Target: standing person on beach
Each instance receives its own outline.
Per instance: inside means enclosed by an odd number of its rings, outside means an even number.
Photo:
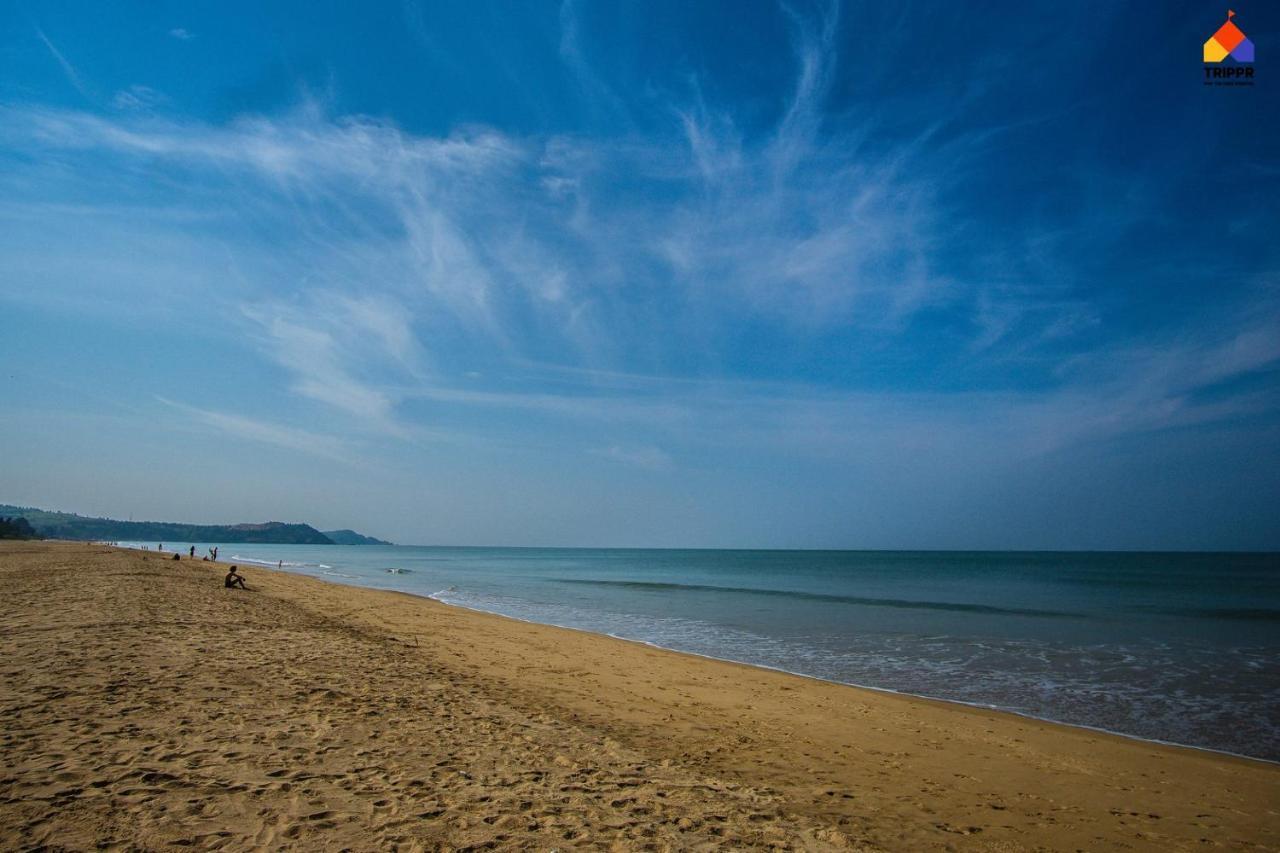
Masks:
[[[189,550],[189,554],[190,558],[194,558],[195,549],[195,545],[191,545]]]

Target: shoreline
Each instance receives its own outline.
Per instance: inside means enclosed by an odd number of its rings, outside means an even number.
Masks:
[[[132,843],[144,846],[455,849],[495,848],[897,850],[1101,849],[1198,850],[1210,844],[1253,850],[1280,850],[1280,769],[1266,761],[1133,739],[976,706],[858,687],[460,607],[412,593],[370,589],[262,566],[249,577],[249,593],[220,588],[227,562],[173,561],[167,555],[85,544],[7,543],[0,545],[0,577],[11,593],[0,606],[0,723],[10,767],[0,779],[0,836],[12,850],[59,843],[73,850]]]
[[[834,679],[789,669],[685,650],[611,633],[525,618],[499,612],[445,601],[437,597],[440,593],[423,594],[402,590],[388,590],[359,583],[345,583],[334,578],[338,577],[359,580],[359,576],[337,574],[330,577],[321,577],[309,572],[276,567],[256,558],[239,558],[257,570],[280,572],[308,577],[324,583],[380,592],[390,592],[430,601],[449,607],[532,625],[537,625],[623,641],[671,653],[789,675],[826,684],[1003,714],[1033,721],[1115,737],[1136,742],[1196,751],[1280,767],[1280,760],[1234,752],[1229,750],[1138,735],[1083,723],[1076,723],[1038,715],[1007,707]],[[1019,552],[993,552],[994,553],[1073,553],[1069,552]],[[630,550],[626,549],[585,549],[590,550]],[[114,545],[129,550],[128,546]],[[691,550],[687,549],[659,549],[664,550]],[[469,546],[442,546],[447,547],[473,547]],[[738,549],[748,551],[758,549]]]
[[[305,576],[324,583],[379,592],[390,592],[430,601],[446,606],[532,625],[538,625],[633,643],[667,652],[789,675],[822,683],[997,713],[1007,714],[1024,719],[1121,738],[1138,742],[1201,752],[1276,766],[1280,766],[1280,760],[1250,755],[1212,747],[1147,737],[1083,723],[1075,723],[1029,713],[1006,707],[833,679],[789,669],[685,650],[610,633],[514,616],[496,611],[448,602],[436,597],[440,592],[425,594],[402,590],[388,590],[359,583],[345,583],[335,578],[362,580],[359,576],[336,573],[322,577],[304,570],[281,568],[256,558],[239,557],[241,562],[249,564],[253,569]],[[134,548],[127,545],[93,542],[98,545],[148,552],[147,548]],[[473,547],[484,551],[484,546],[391,546],[396,547]],[[1077,553],[1073,552],[972,552],[977,553]],[[227,560],[203,560],[197,556],[197,562],[221,563]],[[239,544],[265,544],[282,545],[288,543],[226,543],[233,546]],[[927,553],[923,551],[888,551],[885,553]],[[149,553],[180,553],[186,561],[185,552],[166,551]],[[581,549],[586,550],[637,550],[620,548],[616,549]],[[692,549],[640,549],[681,551]],[[759,549],[708,549],[754,551]],[[1122,553],[1166,553],[1162,552],[1117,552]],[[294,563],[301,569],[308,564]],[[320,569],[335,569],[321,564]],[[1268,552],[1235,552],[1240,553],[1272,553]],[[1084,553],[1111,553],[1107,552],[1079,552]],[[52,540],[71,542],[78,540]]]
[[[827,684],[1010,715],[1024,719],[1116,737],[1137,742],[1197,751],[1276,766],[1280,766],[1280,760],[1234,752],[1229,750],[1138,735],[1083,723],[1075,723],[1034,714],[1007,707],[834,679],[789,669],[685,650],[606,632],[514,616],[496,611],[448,602],[436,597],[440,592],[425,594],[403,590],[389,590],[360,583],[345,583],[337,578],[359,581],[360,576],[323,572],[314,574],[304,569],[309,564],[295,563],[299,570],[278,567],[264,560],[248,557],[239,557],[240,561],[249,565],[255,570],[278,572],[307,577],[326,583],[372,591],[397,593],[451,607],[532,625],[538,625],[633,643],[671,653],[790,675]],[[152,553],[179,553],[187,560],[186,552],[156,551],[114,543],[94,542],[94,544]],[[391,546],[396,547],[473,547],[484,551],[483,546]],[[288,543],[227,543],[228,545],[263,544],[282,546]],[[1072,552],[973,552],[978,553],[1076,553]],[[197,562],[227,562],[227,560],[203,560],[197,555]],[[886,553],[926,553],[921,551],[890,551]],[[617,549],[581,549],[586,550],[636,550],[621,548]],[[681,551],[692,549],[640,549]],[[709,549],[752,551],[761,549]],[[319,569],[332,569],[336,567],[320,565]],[[1161,552],[1121,552],[1126,553],[1165,553]],[[1271,553],[1267,552],[1237,552],[1242,553]],[[55,540],[70,542],[78,540]]]
[[[1009,715],[1030,721],[1100,734],[1135,742],[1189,750],[1280,767],[1280,760],[1247,755],[1226,750],[1140,736],[1085,724],[1066,722],[998,706],[837,680],[787,669],[668,647],[652,642],[572,626],[521,618],[498,612],[444,601],[435,597],[438,593],[427,595],[398,590],[386,590],[355,584],[347,584],[299,572],[288,572],[337,586],[350,586],[431,601],[443,606],[531,625],[547,627],[630,643],[672,654],[781,674],[829,685],[972,709],[977,711]],[[285,573],[286,570],[254,565],[256,569]]]

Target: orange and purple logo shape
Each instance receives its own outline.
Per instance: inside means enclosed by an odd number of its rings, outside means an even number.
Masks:
[[[1221,63],[1228,57],[1238,63],[1252,63],[1254,59],[1254,45],[1231,19],[1236,15],[1233,10],[1227,12],[1227,21],[1203,44],[1203,62],[1208,63]]]

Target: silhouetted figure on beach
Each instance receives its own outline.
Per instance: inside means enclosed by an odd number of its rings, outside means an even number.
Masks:
[[[237,567],[233,564],[224,580],[224,587],[229,589],[237,587],[241,589],[247,590],[244,577],[237,574]]]
[[[196,546],[192,545],[189,550],[189,554],[190,558],[194,558],[195,551],[195,547]]]

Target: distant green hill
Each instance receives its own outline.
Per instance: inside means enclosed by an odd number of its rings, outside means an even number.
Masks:
[[[0,539],[34,539],[40,537],[24,517],[5,517],[0,514]]]
[[[138,522],[89,517],[28,507],[0,505],[0,516],[22,516],[39,535],[50,539],[135,541],[179,544],[183,542],[301,544],[334,544],[333,540],[309,525],[274,522],[228,525],[201,525],[148,521]]]
[[[392,545],[392,543],[363,535],[348,529],[340,529],[342,530],[323,531],[323,535],[329,538],[334,544],[341,545]]]

